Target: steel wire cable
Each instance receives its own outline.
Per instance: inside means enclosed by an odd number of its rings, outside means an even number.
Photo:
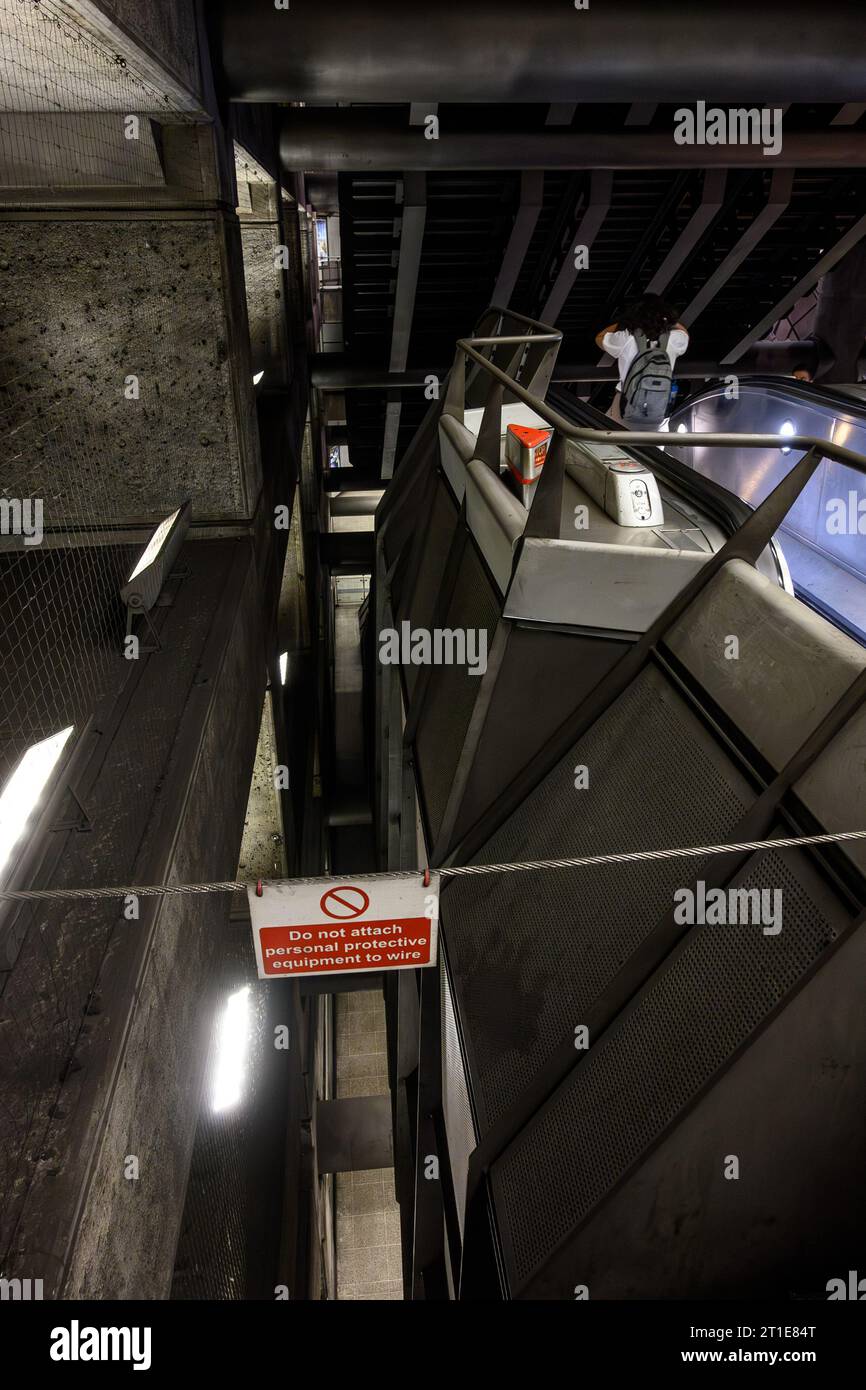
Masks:
[[[866,829],[807,836],[787,837],[723,844],[625,852],[588,856],[486,864],[451,865],[429,870],[442,878],[547,870],[573,869],[670,859],[793,849],[866,840]],[[242,882],[238,881],[217,881],[204,883],[23,890],[0,890],[0,901],[34,902],[114,899],[131,896],[150,897],[245,892],[267,881],[298,885],[340,882],[367,883],[423,878],[428,871],[423,868],[393,872],[306,877],[282,880]]]

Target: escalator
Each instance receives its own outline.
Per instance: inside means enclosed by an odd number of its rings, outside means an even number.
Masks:
[[[389,1012],[394,1068],[416,1059],[408,1095],[418,1100],[408,1151],[394,1131],[398,1186],[414,1189],[411,1282],[416,1296],[474,1298],[812,1298],[837,1269],[853,1268],[866,1230],[857,1201],[866,1140],[857,1093],[866,1072],[866,1027],[854,982],[866,961],[866,856],[856,844],[674,856],[681,847],[738,844],[856,827],[866,798],[866,767],[856,753],[866,737],[866,656],[862,647],[796,596],[772,538],[809,483],[809,459],[759,508],[671,455],[665,438],[621,443],[606,417],[546,386],[557,334],[516,315],[496,313],[459,347],[445,397],[424,421],[378,512],[371,634],[386,627],[483,633],[488,660],[482,673],[462,663],[368,667],[376,686],[377,826],[382,867],[507,865],[554,860],[546,869],[445,878],[440,901],[440,964]],[[777,923],[676,915],[677,894],[694,903],[709,886],[733,902],[781,903]],[[508,430],[551,434],[543,467],[527,488],[507,470]],[[558,863],[573,856],[645,853],[662,854],[576,871]],[[866,460],[829,440],[831,461],[864,476]],[[635,481],[646,513],[620,514]],[[425,1157],[436,1152],[442,1184],[425,1181]],[[749,437],[741,443],[758,457],[766,444]],[[732,1158],[744,1181],[727,1181]]]
[[[860,642],[866,642],[866,482],[853,468],[825,458],[786,518],[778,537],[798,596]],[[813,435],[866,454],[866,386],[826,387],[775,376],[755,376],[738,380],[733,398],[730,381],[713,382],[687,400],[670,418],[670,431],[756,433],[778,435],[782,440],[794,434]],[[747,450],[706,447],[678,448],[673,437],[668,450],[707,479],[726,487],[751,506],[757,506],[802,455],[781,443],[778,450]]]
[[[729,486],[724,469],[720,469],[721,476],[716,477],[708,471],[695,469],[686,455],[690,452],[667,444],[663,447],[632,445],[626,450],[629,456],[641,462],[653,471],[662,490],[717,526],[722,537],[730,537],[746,520],[754,507]],[[550,386],[546,398],[550,405],[577,426],[600,431],[621,430],[625,427],[611,420],[606,414],[562,387]],[[791,593],[795,592],[793,582],[781,547],[774,542],[771,547],[772,561],[771,571],[779,584]]]

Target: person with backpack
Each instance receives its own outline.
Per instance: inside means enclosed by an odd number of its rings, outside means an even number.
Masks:
[[[668,413],[674,362],[688,349],[689,333],[677,319],[676,311],[658,295],[648,293],[625,309],[620,319],[595,336],[597,345],[618,361],[619,381],[609,416],[632,429],[655,430]]]

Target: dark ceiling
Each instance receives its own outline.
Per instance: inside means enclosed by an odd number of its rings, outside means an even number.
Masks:
[[[717,362],[749,333],[866,213],[866,179],[862,170],[812,167],[787,171],[768,159],[761,168],[627,169],[612,171],[537,171],[530,233],[513,266],[509,308],[553,322],[565,332],[560,360],[591,365],[600,361],[593,335],[661,272],[661,291],[688,319],[692,336],[691,353],[701,361]],[[503,268],[519,208],[527,202],[528,177],[517,171],[430,170],[425,175],[370,171],[339,175],[345,350],[351,363],[388,370],[396,320],[410,326],[406,367],[436,374],[449,369],[456,338],[469,332],[491,299]],[[441,129],[519,131],[535,129],[670,131],[675,107],[582,106],[438,106]],[[353,468],[376,474],[382,462],[388,392],[368,389],[347,392],[347,422]],[[421,185],[426,206],[414,293],[400,286],[401,226],[408,177]],[[784,132],[865,128],[864,107],[790,105],[784,114]],[[390,396],[401,403],[397,456],[405,449],[427,406],[417,387]],[[568,268],[575,243],[589,245],[589,266],[574,273]],[[410,118],[405,106],[374,109],[389,120]]]

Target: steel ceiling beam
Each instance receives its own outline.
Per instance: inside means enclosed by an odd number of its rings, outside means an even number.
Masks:
[[[644,292],[661,294],[682,265],[720,207],[726,179],[725,171],[713,170],[705,174],[701,202]],[[650,245],[656,241],[660,231],[668,223],[672,211],[681,196],[683,183],[689,176],[684,172],[678,176],[667,199],[661,203],[644,239],[636,249],[618,280],[610,296],[608,313],[616,312],[620,297],[645,258]],[[608,365],[613,360],[606,351],[599,357],[599,365]]]
[[[723,364],[732,364],[739,361],[756,340],[783,317],[803,295],[807,294],[829,270],[833,268],[844,256],[866,236],[866,216],[859,219],[840,240],[818,260],[815,264],[773,307],[722,359]]]
[[[790,169],[776,169],[772,177],[767,203],[745,231],[712,275],[707,279],[698,293],[681,314],[681,322],[690,327],[764,237],[789,205],[793,188],[794,171]]]
[[[423,173],[409,172],[404,173],[402,215],[397,280],[395,294],[389,372],[402,372],[406,369],[414,312],[416,292],[427,212],[426,177]],[[382,459],[382,478],[389,478],[393,475],[402,406],[399,397],[390,397],[387,404]]]
[[[657,109],[657,103],[635,102],[630,107],[624,123],[626,127],[638,127],[647,126],[651,123]]]
[[[578,105],[574,103],[552,103],[549,107],[545,122],[547,127],[570,126]]]
[[[543,188],[544,176],[542,171],[534,170],[521,173],[520,201],[504,255],[501,268],[491,298],[492,303],[503,308],[508,307],[538,220],[543,203]]]
[[[866,103],[847,103],[842,106],[833,119],[831,123],[832,126],[850,126],[855,124],[866,112]]]
[[[595,170],[592,175],[589,200],[573,236],[568,242],[563,262],[538,317],[540,322],[555,325],[579,272],[576,262],[576,248],[581,247],[590,250],[602,226],[610,208],[613,186],[613,173],[605,170]]]
[[[477,0],[472,4],[438,6],[432,30],[429,9],[400,0],[329,0],[324,24],[320,5],[294,2],[287,10],[243,0],[211,0],[208,6],[224,90],[231,99],[244,101],[367,102],[693,102],[696,92],[709,101],[844,102],[862,94],[862,3],[852,0],[817,5],[807,0],[703,0],[699,6],[684,7],[680,0],[620,0],[582,12],[562,0]]]
[[[357,469],[351,467],[329,470],[323,476],[323,490],[327,493],[367,492],[381,490],[383,485],[380,474],[369,469]]]
[[[673,281],[720,211],[724,202],[726,171],[719,169],[706,170],[701,201],[648,285],[646,292],[662,295]]]
[[[397,280],[395,294],[390,361],[390,371],[403,371],[406,366],[414,311],[415,297],[427,213],[426,198],[426,181],[423,174],[411,173],[404,176]]]
[[[563,131],[559,129],[463,131],[440,130],[439,140],[426,140],[417,128],[348,108],[324,111],[309,107],[292,109],[284,114],[280,149],[285,171],[347,172],[395,170],[575,169],[757,168],[858,167],[866,166],[866,132],[838,126],[816,131],[787,131],[779,155],[765,157],[759,144],[685,145],[674,142],[674,129],[650,131],[626,128],[610,132]]]

